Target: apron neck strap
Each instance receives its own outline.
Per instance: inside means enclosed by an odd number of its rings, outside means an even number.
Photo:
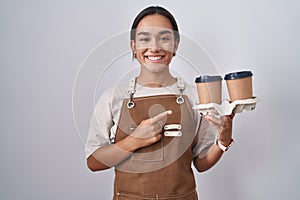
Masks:
[[[136,78],[133,78],[132,80],[131,78],[128,89],[128,93],[129,95],[133,95],[136,91]],[[177,80],[177,87],[181,94],[184,91],[185,87],[183,80],[180,78],[176,78]]]
[[[136,77],[132,79],[131,78],[128,89],[129,99],[127,106],[129,108],[131,108],[135,106],[135,105],[132,99],[134,94],[135,94],[136,90]],[[180,93],[181,94],[177,97],[176,101],[178,104],[182,104],[184,103],[183,92],[185,88],[185,86],[183,80],[180,78],[176,78],[177,80],[177,87]]]
[[[128,89],[128,94],[131,95],[132,95],[137,91],[135,90],[136,86],[136,78],[133,78],[132,80],[131,78]]]
[[[183,92],[185,88],[185,86],[183,80],[181,78],[177,78],[177,87],[180,92],[180,96],[177,97],[176,101],[178,104],[182,104],[184,103]]]

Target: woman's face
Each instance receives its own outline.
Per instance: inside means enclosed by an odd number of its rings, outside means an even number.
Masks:
[[[158,14],[150,15],[143,18],[139,23],[137,27],[136,34],[136,40],[131,42],[131,47],[137,58],[140,64],[148,70],[152,72],[159,72],[169,66],[173,56],[173,54],[176,50],[179,43],[174,41],[174,35],[172,26],[170,22],[167,18],[163,16]]]

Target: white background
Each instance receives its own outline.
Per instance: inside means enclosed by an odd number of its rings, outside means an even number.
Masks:
[[[240,200],[280,200],[284,199],[295,200],[300,198],[299,182],[300,152],[298,144],[300,140],[298,127],[300,108],[298,102],[300,97],[299,86],[300,62],[299,58],[300,46],[300,0],[222,0],[149,1],[136,0],[116,1],[71,1],[66,0],[54,1],[33,1],[1,0],[0,5],[0,109],[0,199],[7,200],[27,199],[31,200],[100,199],[107,200],[111,199],[113,182],[113,170],[95,173],[90,172],[86,166],[83,144],[75,128],[72,109],[72,93],[74,80],[81,64],[93,48],[111,36],[130,29],[131,24],[136,14],[149,5],[162,5],[173,13],[179,25],[181,33],[188,36],[204,46],[211,56],[221,74],[246,68],[254,72],[254,93],[262,99],[254,111],[236,115],[234,123],[234,137],[236,142],[215,167],[204,173],[196,175],[200,199],[207,200],[227,199]],[[81,127],[87,129],[92,108],[88,99]]]

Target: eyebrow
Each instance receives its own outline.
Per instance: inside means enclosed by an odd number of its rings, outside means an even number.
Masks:
[[[150,33],[148,32],[142,31],[137,34],[138,36],[143,35],[150,35]]]
[[[160,31],[159,33],[160,35],[165,34],[172,34],[171,31],[167,30],[163,30],[165,31]]]
[[[167,34],[171,34],[171,31],[167,30],[164,30],[159,32],[160,35]],[[142,31],[137,34],[138,36],[143,35],[150,35],[150,32]]]

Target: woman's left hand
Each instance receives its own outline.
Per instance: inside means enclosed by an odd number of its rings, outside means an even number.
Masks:
[[[219,134],[219,140],[223,145],[227,146],[231,143],[232,139],[232,129],[233,119],[235,115],[235,113],[230,114],[232,115],[221,116],[220,118],[217,118],[211,115],[206,115],[205,118],[208,121],[215,127]]]

